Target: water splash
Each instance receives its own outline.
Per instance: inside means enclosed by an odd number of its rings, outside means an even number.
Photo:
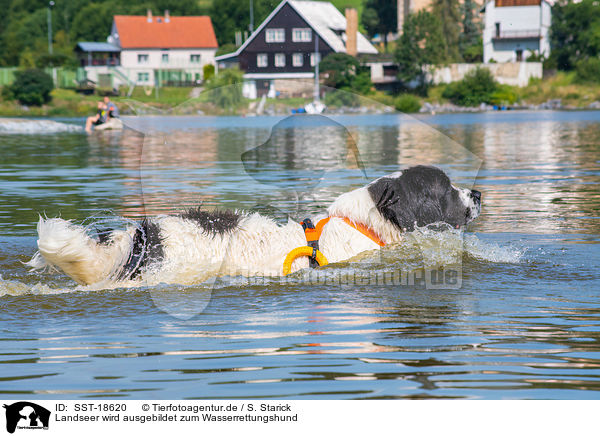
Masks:
[[[0,121],[0,133],[5,134],[42,134],[65,133],[73,133],[82,132],[83,128],[77,125],[64,123],[48,120],[9,119],[1,118]]]
[[[482,240],[476,234],[467,234],[462,230],[452,228],[444,223],[417,228],[406,235],[402,243],[388,246],[382,249],[362,253],[350,260],[319,269],[322,275],[315,280],[328,282],[337,278],[341,280],[358,272],[376,272],[413,271],[461,265],[464,259],[475,259],[482,262],[499,263],[519,263],[527,249],[500,245]],[[194,290],[206,290],[222,288],[243,288],[253,286],[281,286],[300,285],[308,280],[312,282],[316,279],[311,276],[315,270],[303,270],[286,278],[278,277],[221,277],[214,279],[220,269],[191,271],[187,276],[192,280],[185,283],[171,284],[177,282],[177,272],[171,271],[168,262],[160,265],[154,265],[144,270],[144,280],[119,280],[119,271],[115,271],[108,279],[94,285],[69,287],[57,282],[56,288],[38,283],[33,285],[20,282],[3,280],[0,284],[0,295],[17,295],[26,293],[30,294],[96,291],[132,288],[144,288],[149,290],[153,297],[168,290],[187,289],[191,286]],[[134,227],[140,229],[140,222],[118,216],[112,210],[106,210],[86,219],[81,223],[91,237],[99,240],[105,232]],[[196,264],[189,268],[199,268]]]

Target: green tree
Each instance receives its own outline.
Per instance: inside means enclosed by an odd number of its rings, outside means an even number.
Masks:
[[[21,14],[10,22],[2,36],[0,55],[2,57],[4,65],[17,65],[23,52],[28,49],[36,56],[43,50],[47,50],[47,22],[45,9],[40,9],[28,14]]]
[[[215,69],[214,65],[210,64],[207,64],[203,66],[203,81],[207,81],[213,78],[215,74]]]
[[[110,32],[114,14],[119,13],[120,8],[116,7],[109,1],[104,3],[91,3],[84,7],[76,13],[73,19],[71,27],[71,39],[74,41],[105,41]]]
[[[600,82],[600,58],[596,57],[592,57],[584,59],[578,61],[575,66],[576,76],[577,81],[581,83],[596,83]]]
[[[403,31],[398,43],[395,53],[395,59],[399,66],[399,78],[405,83],[411,82],[416,80],[421,88],[426,86],[426,75],[425,66],[440,64],[446,60],[445,40],[441,29],[441,25],[437,16],[429,12],[423,10],[409,15],[403,26]]]
[[[483,47],[481,27],[475,19],[475,13],[478,6],[473,0],[464,0],[462,7],[462,31],[459,37],[459,47],[460,55],[465,62],[482,62],[483,58]]]
[[[218,56],[235,52],[237,50],[237,46],[235,44],[231,43],[227,43],[223,44],[219,44],[219,46],[214,56]]]
[[[459,40],[461,33],[461,15],[458,0],[434,0],[432,6],[432,11],[437,17],[441,25],[441,29],[445,42],[444,50],[446,59],[452,62],[459,62],[461,59],[459,48]]]
[[[50,94],[54,86],[52,79],[48,74],[41,70],[37,69],[26,69],[15,74],[15,80],[9,88],[9,91],[13,98],[17,100],[22,104],[27,105],[34,105],[39,106],[50,101],[52,96]]]
[[[344,53],[331,53],[324,58],[319,65],[320,72],[326,73],[327,77],[324,81],[324,84],[331,87],[340,89],[351,86],[353,76],[355,76],[360,65],[358,60],[354,57]]]
[[[238,31],[244,32],[249,30],[250,4],[249,0],[229,0],[225,1],[219,0],[214,0],[210,9],[209,14],[212,20],[217,39],[220,44],[231,43],[235,43],[235,32]],[[265,19],[280,2],[280,0],[254,0],[253,4],[254,16],[254,30]]]
[[[126,14],[143,15],[149,7],[155,15],[162,15],[165,9],[169,9],[172,15],[194,15],[202,13],[197,0],[129,0],[125,2],[118,0],[59,0],[52,9],[52,22],[55,53],[59,52],[64,55],[71,57],[74,43],[81,40],[104,41],[109,34],[113,16],[117,14]],[[47,53],[47,22],[48,0],[0,0],[0,9],[4,13],[0,25],[0,65],[16,65],[27,48],[35,58]]]
[[[578,61],[597,56],[600,51],[600,8],[595,0],[583,0],[578,3],[571,2],[565,3],[561,2],[555,3],[552,9],[551,40],[552,51],[550,56],[552,64],[560,70],[570,70],[574,69]]]
[[[352,56],[344,53],[331,53],[324,58],[319,66],[320,70],[327,75],[324,84],[330,87],[365,94],[369,93],[373,85],[370,79],[370,74],[366,71],[362,71],[358,60]]]
[[[387,37],[388,33],[397,31],[397,2],[392,0],[366,0],[363,12],[362,11],[361,22],[368,35],[372,37],[378,34],[382,37],[385,45],[387,46]]]

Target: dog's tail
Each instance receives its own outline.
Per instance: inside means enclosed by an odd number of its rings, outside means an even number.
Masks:
[[[132,237],[128,231],[116,231],[112,233],[110,239],[102,242],[96,240],[88,235],[85,227],[74,224],[69,221],[58,218],[44,219],[40,217],[37,227],[38,235],[37,245],[39,250],[27,264],[35,270],[48,268],[61,270],[79,283],[87,285],[97,283],[111,278],[126,261],[132,251]]]

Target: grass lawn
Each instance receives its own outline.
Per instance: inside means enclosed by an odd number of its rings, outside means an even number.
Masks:
[[[571,105],[577,107],[584,107],[595,101],[600,101],[600,83],[578,83],[576,80],[575,72],[558,72],[555,76],[544,79],[532,79],[526,88],[517,88],[517,92],[522,101],[525,101],[530,104],[539,104],[551,99],[561,99],[563,105]]]
[[[154,87],[145,88],[141,86],[136,86],[130,98],[145,103],[157,103],[163,105],[175,106],[184,102],[190,99],[190,93],[193,88],[189,87],[161,87],[158,91],[158,100],[156,97],[156,91]],[[116,101],[127,97],[116,97],[115,100]]]

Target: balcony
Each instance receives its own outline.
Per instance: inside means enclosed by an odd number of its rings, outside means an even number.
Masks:
[[[80,66],[85,67],[94,66],[111,66],[115,67],[120,65],[120,61],[119,58],[90,58],[84,57],[80,59]]]
[[[541,33],[540,29],[518,29],[500,30],[496,29],[496,32],[492,39],[495,41],[504,40],[513,40],[534,39],[538,39],[541,37]]]

